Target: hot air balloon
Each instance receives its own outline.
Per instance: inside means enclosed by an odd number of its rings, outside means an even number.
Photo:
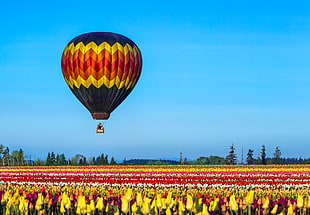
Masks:
[[[77,98],[88,110],[95,120],[107,120],[112,112],[118,107],[134,88],[140,76],[142,67],[142,59],[140,50],[134,42],[128,38],[119,34],[107,32],[92,32],[77,36],[68,43],[62,54],[61,65],[62,71],[65,81],[72,92]],[[103,133],[103,128],[97,128],[97,133]]]

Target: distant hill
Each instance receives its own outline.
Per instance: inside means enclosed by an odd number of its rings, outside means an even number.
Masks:
[[[138,165],[150,165],[152,164],[157,165],[155,164],[159,165],[161,164],[164,165],[176,165],[180,163],[174,160],[166,160],[158,159],[160,160],[146,159],[131,159],[129,160],[125,160],[121,163],[123,164]]]

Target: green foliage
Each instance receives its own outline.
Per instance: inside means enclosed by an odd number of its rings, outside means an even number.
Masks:
[[[222,157],[216,156],[211,156],[207,157],[199,157],[194,163],[194,164],[201,165],[221,165],[226,164],[226,159]]]
[[[230,150],[228,155],[226,156],[227,164],[231,165],[235,165],[236,163],[237,157],[235,153],[235,150],[234,145],[233,143],[230,147]]]
[[[250,165],[254,164],[254,160],[255,161],[253,157],[253,154],[254,150],[249,149],[249,152],[248,150],[246,161],[248,165]]]
[[[262,145],[261,153],[261,157],[260,158],[261,164],[266,165],[267,163],[266,156],[266,152],[265,145]]]
[[[84,155],[78,154],[71,158],[66,158],[64,154],[56,154],[53,152],[48,152],[47,156],[45,160],[37,159],[34,161],[29,160],[25,160],[25,156],[23,150],[21,149],[10,152],[10,148],[3,146],[5,145],[0,145],[0,166],[11,165],[16,165],[20,166],[25,165],[45,165],[49,166],[54,165],[118,165],[113,156],[110,161],[107,154],[101,154],[97,157],[91,157],[87,159]],[[279,147],[276,147],[275,151],[272,158],[267,158],[265,145],[262,145],[261,152],[257,159],[253,159],[253,150],[249,149],[246,160],[247,164],[251,165],[252,164],[310,164],[310,158],[302,159],[304,158],[281,158],[281,151]],[[183,164],[200,165],[218,165],[229,164],[233,165],[236,164],[237,157],[235,153],[235,148],[233,143],[230,147],[229,153],[226,157],[226,159],[222,157],[212,155],[207,157],[202,156],[192,161],[188,161],[185,157],[183,162]],[[137,159],[132,159],[128,161],[125,158],[122,164],[147,164],[152,165],[156,164],[173,165],[179,164],[179,162],[172,160],[159,160]]]

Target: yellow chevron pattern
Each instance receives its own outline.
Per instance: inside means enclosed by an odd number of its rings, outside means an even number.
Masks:
[[[66,82],[70,88],[74,87],[78,88],[82,85],[88,89],[91,84],[98,88],[104,85],[108,88],[115,86],[119,89],[123,87],[127,89],[134,87],[140,72],[137,73],[136,69],[141,66],[141,57],[140,52],[136,46],[132,47],[127,43],[123,46],[117,42],[112,45],[106,42],[102,42],[99,46],[95,42],[91,42],[86,45],[82,42],[80,42],[75,45],[71,43],[66,46],[63,52],[62,62],[63,74]],[[88,65],[82,69],[78,66],[79,63],[83,65],[88,59],[92,59],[93,63]],[[117,65],[117,67],[112,70],[114,62],[120,59],[122,59],[123,66]],[[128,65],[128,69],[124,70],[124,64]],[[118,52],[118,56],[114,57],[116,52]],[[96,70],[93,66],[97,65]]]
[[[126,56],[129,51],[133,53],[135,57],[136,57],[139,51],[138,50],[136,46],[132,47],[131,47],[127,42],[125,46],[123,46],[119,43],[117,42],[115,43],[111,46],[109,43],[105,42],[101,43],[98,47],[95,42],[91,42],[86,45],[82,42],[77,43],[79,44],[74,45],[74,43],[69,44],[71,45],[66,46],[63,52],[64,55],[66,55],[68,51],[73,55],[75,52],[79,50],[80,51],[84,54],[91,49],[97,54],[100,54],[104,49],[113,55],[116,51],[121,51]]]
[[[103,84],[108,88],[110,88],[114,86],[114,85],[119,89],[123,88],[124,86],[127,90],[132,87],[135,86],[136,80],[130,81],[130,78],[128,78],[122,81],[120,81],[120,78],[116,76],[117,77],[112,80],[110,80],[105,76],[104,76],[98,80],[96,80],[91,74],[87,80],[85,80],[80,76],[75,80],[70,76],[69,80],[65,79],[66,82],[69,87],[71,88],[75,87],[78,88],[82,85],[87,88],[91,87],[90,86],[90,85],[94,85],[95,87],[100,88]]]

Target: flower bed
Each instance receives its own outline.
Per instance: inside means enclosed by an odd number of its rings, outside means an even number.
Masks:
[[[266,166],[155,166],[90,166],[34,167],[0,167],[0,197],[1,203],[0,214],[112,214],[226,214],[310,214],[310,166],[304,165]]]

